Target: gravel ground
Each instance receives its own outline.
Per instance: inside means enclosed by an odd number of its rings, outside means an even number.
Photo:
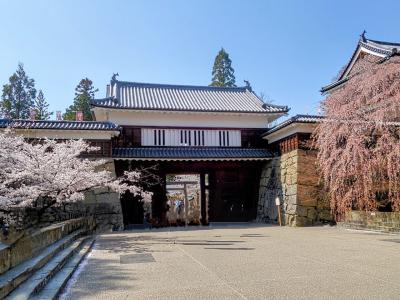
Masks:
[[[99,235],[95,246],[85,266],[64,295],[62,299],[276,299],[400,299],[400,236],[347,230],[329,227],[292,228],[284,227],[248,225],[250,226],[217,226],[209,228],[168,229],[145,231],[134,231]]]

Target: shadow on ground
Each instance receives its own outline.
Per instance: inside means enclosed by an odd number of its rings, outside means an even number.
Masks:
[[[68,300],[83,299],[97,295],[101,295],[101,292],[105,290],[118,291],[122,291],[133,287],[137,278],[130,272],[123,270],[119,265],[119,261],[107,259],[89,258],[89,263],[82,272],[79,277],[80,279],[84,278],[84,282],[82,282],[78,279],[73,288],[74,289],[73,298],[69,293],[62,299]],[[129,285],[125,283],[129,281]]]
[[[175,236],[165,238],[154,236],[149,236],[141,235],[135,236],[120,234],[116,235],[111,234],[107,235],[103,235],[97,249],[105,251],[111,251],[114,253],[143,253],[166,252],[171,252],[168,250],[155,250],[151,249],[153,245],[168,245],[174,244],[190,246],[233,246],[240,243],[245,243],[245,240],[227,239],[220,239],[216,236],[217,240],[203,239],[190,239],[184,236],[179,237]],[[269,237],[265,235],[253,234],[242,234],[239,238],[258,238]],[[231,248],[220,248],[220,250],[224,249],[231,250],[252,250],[252,249],[243,247],[239,248],[229,247]],[[218,249],[216,248],[205,248],[208,249]]]

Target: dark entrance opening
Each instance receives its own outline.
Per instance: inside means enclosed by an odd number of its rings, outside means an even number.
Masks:
[[[254,165],[251,169],[249,163],[246,168],[237,168],[216,170],[215,174],[214,197],[212,202],[212,222],[244,222],[253,220],[256,216],[256,210],[258,198],[259,178],[259,170]]]
[[[241,189],[239,177],[239,170],[219,170],[216,172],[215,199],[213,202],[214,218],[215,221],[228,222],[234,222],[247,221],[248,215],[247,217],[248,211],[247,210],[246,199],[241,198]]]
[[[132,170],[142,167],[147,167],[157,165],[157,174],[161,180],[160,184],[152,186],[150,191],[153,192],[152,203],[152,212],[153,226],[157,227],[162,226],[181,225],[180,223],[171,221],[170,213],[173,205],[178,215],[180,205],[186,203],[187,207],[200,207],[200,217],[195,209],[192,216],[192,212],[188,210],[189,215],[182,218],[188,225],[201,223],[205,225],[211,222],[245,222],[256,219],[260,175],[263,162],[257,161],[232,161],[226,162],[220,161],[186,162],[178,161],[174,162],[162,161],[153,162],[125,161],[115,161],[117,174],[122,174],[124,170]],[[143,223],[143,204],[131,195],[127,194],[121,197],[121,202],[125,225]],[[193,182],[171,182],[167,177],[173,174],[197,174],[196,185],[200,179],[200,188],[193,189]],[[183,215],[187,212],[183,209]],[[187,186],[182,188],[182,184]]]
[[[127,192],[120,196],[123,219],[124,225],[126,225],[143,224],[144,216],[143,204],[142,203],[142,202],[138,200],[140,199],[129,192]]]

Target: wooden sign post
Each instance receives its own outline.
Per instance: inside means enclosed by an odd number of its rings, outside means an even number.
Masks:
[[[281,217],[280,201],[280,198],[278,197],[277,196],[275,200],[278,212],[278,217],[279,225],[282,226]]]

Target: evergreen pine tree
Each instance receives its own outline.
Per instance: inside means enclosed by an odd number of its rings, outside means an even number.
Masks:
[[[232,62],[228,54],[222,47],[215,59],[213,68],[212,73],[212,82],[209,86],[226,87],[236,87],[235,82],[234,70],[231,65]]]
[[[80,81],[75,90],[75,96],[73,104],[67,108],[65,113],[63,116],[63,120],[72,120],[72,121],[76,120],[76,111],[83,111],[83,118],[85,121],[89,121],[93,120],[92,115],[90,109],[90,100],[94,98],[94,94],[99,90],[94,88],[93,83],[89,78],[85,78]]]
[[[9,83],[4,85],[3,86],[3,91],[0,103],[0,107],[1,113],[4,117],[16,119],[25,119],[29,118],[31,109],[34,105],[34,101],[36,94],[35,84],[34,79],[29,78],[26,74],[22,63],[19,63],[16,71],[9,79]]]
[[[39,90],[38,94],[35,100],[36,119],[39,120],[48,120],[53,113],[48,110],[49,106],[49,105],[46,100],[42,91],[43,90]]]

